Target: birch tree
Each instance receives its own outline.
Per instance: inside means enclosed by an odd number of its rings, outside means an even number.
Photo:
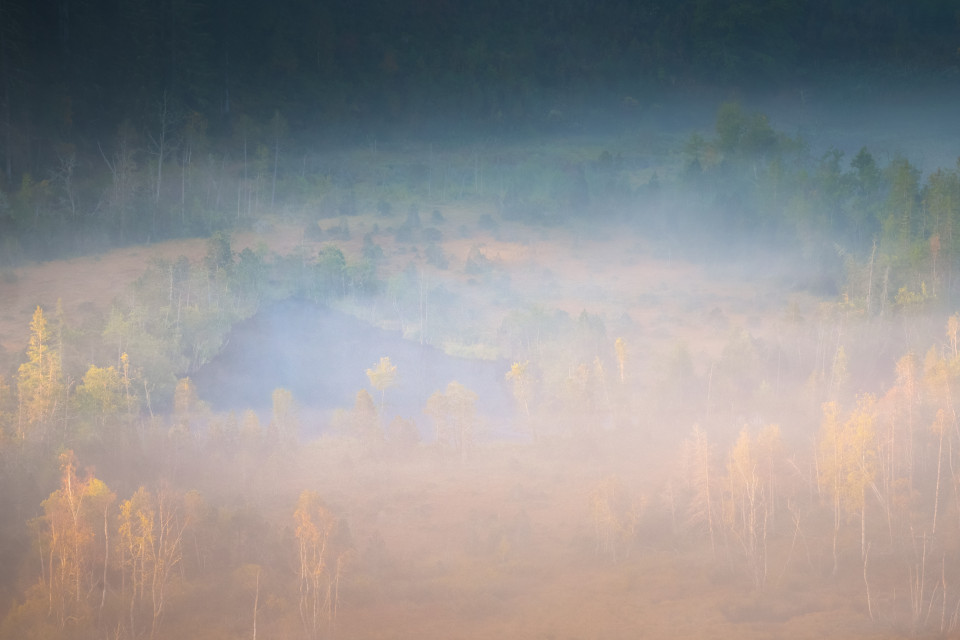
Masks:
[[[820,486],[832,502],[834,517],[834,533],[833,542],[834,574],[838,567],[837,541],[843,516],[859,515],[860,527],[861,557],[865,558],[867,551],[866,531],[867,503],[867,489],[876,487],[875,483],[877,470],[877,441],[875,429],[876,401],[872,395],[866,394],[858,398],[857,406],[846,420],[842,422],[836,403],[825,403],[820,436],[818,461]]]
[[[767,571],[766,544],[769,513],[763,492],[759,469],[758,453],[756,443],[748,429],[744,428],[728,456],[727,465],[727,494],[725,518],[728,528],[740,545],[756,587],[760,587],[764,583]]]
[[[48,614],[55,619],[59,627],[63,628],[69,618],[79,616],[89,606],[91,594],[98,579],[104,580],[99,594],[101,610],[106,593],[107,563],[109,559],[109,510],[116,497],[104,483],[91,474],[82,479],[77,475],[76,460],[73,452],[69,450],[60,455],[61,473],[61,485],[43,503],[44,514],[41,519],[41,565],[43,569],[42,581],[47,596]],[[102,539],[98,539],[98,530],[103,530]]]
[[[166,607],[169,584],[182,558],[182,540],[186,522],[183,506],[183,497],[162,486],[155,495],[142,486],[131,497],[120,505],[119,523],[120,564],[123,577],[122,590],[128,602],[129,630],[132,635],[147,634],[152,639],[158,633]]]
[[[274,445],[282,449],[289,449],[296,445],[300,424],[297,406],[290,390],[278,388],[272,392],[272,419],[268,426],[268,433]]]
[[[468,450],[472,445],[477,426],[476,406],[477,394],[455,381],[451,381],[447,386],[444,392],[436,391],[428,398],[425,411],[435,422],[437,444],[450,446],[459,453],[461,459],[465,459]]]
[[[299,576],[299,613],[307,637],[311,639],[319,638],[324,630],[330,635],[338,613],[340,584],[344,568],[350,549],[344,537],[340,520],[322,500],[317,492],[303,491],[299,497],[294,515],[295,535],[297,540]]]

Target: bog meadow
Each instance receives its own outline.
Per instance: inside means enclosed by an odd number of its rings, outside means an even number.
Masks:
[[[532,2],[466,10],[441,2],[315,6],[291,1],[289,16],[240,2],[231,14],[217,2],[132,3],[107,17],[89,2],[0,3],[0,120],[0,639],[236,638],[953,638],[960,630],[960,426],[952,396],[960,387],[960,174],[950,2],[868,13],[859,3],[626,3]]]

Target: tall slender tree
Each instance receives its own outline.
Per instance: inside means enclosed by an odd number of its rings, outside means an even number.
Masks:
[[[41,550],[44,573],[42,579],[47,595],[49,613],[62,629],[71,616],[81,615],[90,602],[97,580],[106,580],[109,555],[109,515],[115,496],[104,483],[91,474],[84,478],[78,477],[74,452],[69,450],[60,455],[61,473],[61,485],[43,503],[44,514],[42,520]],[[105,582],[100,588],[100,610],[102,611],[106,590]],[[97,531],[102,527],[102,541],[98,541]]]
[[[397,367],[392,364],[389,357],[385,356],[380,358],[379,362],[373,367],[366,370],[366,374],[371,384],[380,394],[380,403],[379,412],[382,418],[383,414],[385,395],[385,391],[397,384]]]
[[[64,389],[60,351],[56,348],[54,339],[42,309],[39,305],[34,312],[30,327],[31,334],[27,354],[27,361],[21,364],[18,371],[18,386],[19,408],[18,433],[19,438],[33,437],[41,441],[45,439],[51,422],[62,400]]]
[[[303,491],[299,497],[294,514],[295,534],[297,539],[299,563],[299,611],[305,633],[311,640],[319,637],[324,630],[330,633],[335,622],[339,604],[340,580],[350,548],[342,533],[340,520],[315,491]]]

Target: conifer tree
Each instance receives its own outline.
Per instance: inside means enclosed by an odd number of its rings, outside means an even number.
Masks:
[[[27,361],[20,365],[18,373],[19,416],[18,421],[18,437],[23,438],[31,436],[39,440],[44,440],[50,423],[55,415],[62,398],[64,387],[62,377],[60,351],[56,349],[42,309],[39,305],[34,312],[30,327],[31,333],[27,354]]]

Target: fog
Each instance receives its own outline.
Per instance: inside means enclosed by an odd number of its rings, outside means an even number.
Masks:
[[[949,638],[960,630],[960,242],[957,12],[950,2],[699,2],[540,0],[521,2],[136,3],[107,10],[86,2],[3,0],[0,14],[0,640],[219,638]]]
[[[274,388],[290,389],[303,411],[320,413],[315,424],[305,425],[304,437],[317,437],[332,410],[352,406],[357,392],[370,384],[364,371],[375,367],[381,357],[388,356],[399,373],[381,410],[387,423],[394,416],[422,418],[421,412],[429,396],[455,380],[476,391],[483,399],[481,410],[484,417],[502,431],[508,431],[512,418],[512,405],[503,375],[510,364],[505,361],[488,361],[450,356],[435,347],[404,339],[400,332],[376,328],[345,313],[305,301],[287,300],[261,310],[253,317],[232,328],[221,351],[191,377],[199,394],[216,411],[255,409],[268,421]]]
[[[201,637],[378,637],[385,624],[393,637],[627,637],[641,628],[650,636],[786,637],[951,634],[956,630],[957,428],[950,401],[957,374],[953,219],[956,172],[933,108],[908,104],[859,119],[808,94],[799,108],[784,98],[654,109],[615,125],[559,120],[534,135],[439,144],[406,133],[304,154],[300,161],[326,182],[314,200],[290,201],[296,174],[278,184],[285,208],[242,213],[245,223],[196,241],[176,239],[34,264],[22,258],[5,271],[7,373],[3,389],[5,509],[4,637],[24,637],[40,628],[53,637],[181,637],[198,629]],[[764,139],[759,151],[724,144],[724,119]],[[83,292],[104,274],[126,273],[119,297]],[[913,205],[894,201],[897,188],[912,189]],[[893,114],[917,128],[881,126]],[[903,206],[915,217],[897,226]]]

